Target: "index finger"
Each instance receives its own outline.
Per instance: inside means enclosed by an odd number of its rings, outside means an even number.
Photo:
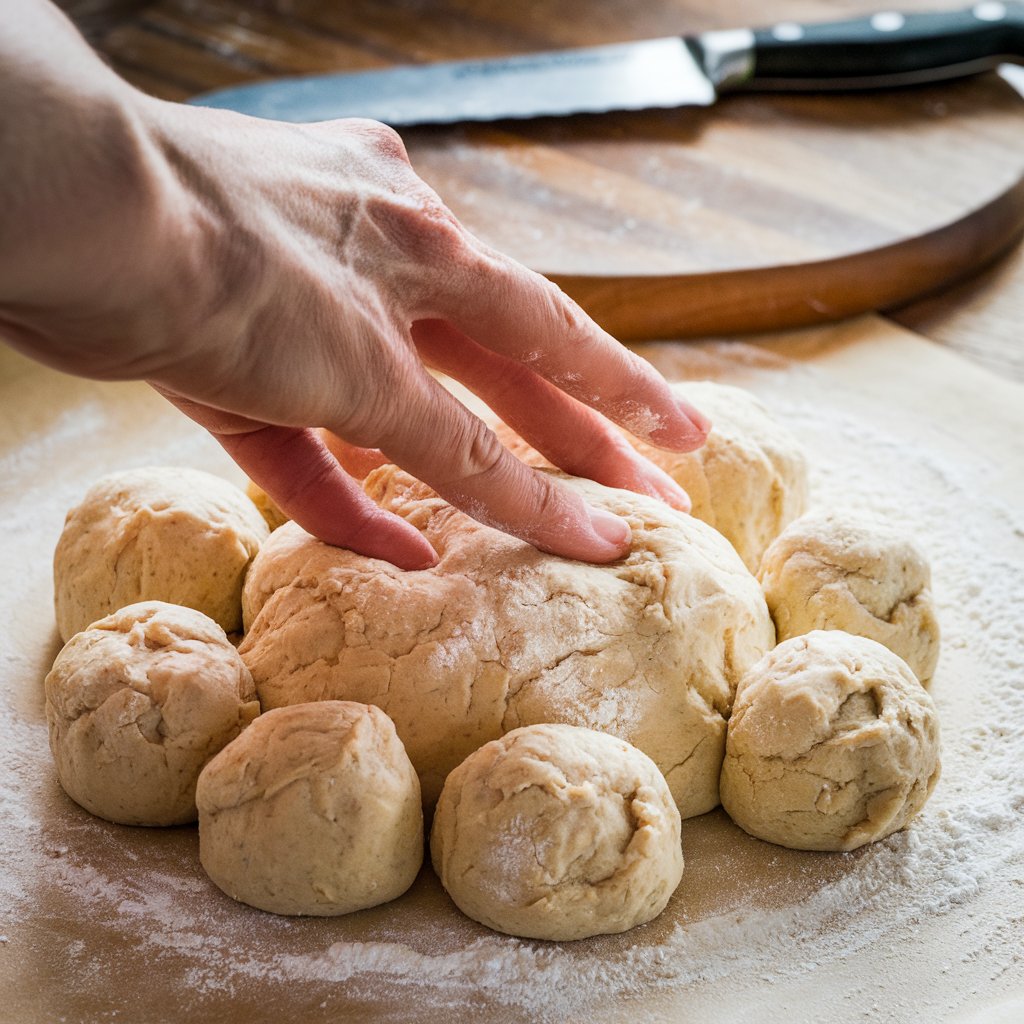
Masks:
[[[635,435],[659,447],[681,452],[695,450],[705,442],[711,422],[672,390],[656,370],[605,332],[571,299],[546,278],[485,247],[474,244],[473,253],[450,277],[451,287],[435,298],[439,315],[482,346],[523,363],[568,394],[600,412]]]

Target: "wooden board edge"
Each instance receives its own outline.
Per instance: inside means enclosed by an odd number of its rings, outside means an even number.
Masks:
[[[869,312],[895,308],[976,274],[1011,249],[1024,234],[1024,175],[1007,190],[965,216],[926,233],[885,246],[837,258],[775,267],[676,275],[582,275],[546,274],[611,334],[625,341],[690,338],[791,329],[838,321]],[[880,273],[879,263],[889,268]]]

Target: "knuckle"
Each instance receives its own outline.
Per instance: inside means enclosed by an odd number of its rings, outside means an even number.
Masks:
[[[541,523],[556,522],[561,518],[564,507],[564,495],[556,480],[547,474],[534,469],[530,471],[535,484],[534,494],[532,503],[534,520]]]
[[[658,399],[657,381],[651,366],[639,356],[622,348],[623,360],[605,397],[609,409],[614,411],[626,429],[636,436],[646,437],[657,424],[659,419],[653,408]]]
[[[542,350],[540,354],[542,363],[546,354],[558,350],[579,352],[582,357],[594,352],[594,344],[602,333],[591,317],[553,282],[539,274],[513,263],[511,267],[500,268],[508,282],[508,291],[516,293],[519,301],[523,301],[527,296],[536,309],[539,322],[543,325],[545,338],[539,346],[534,338],[532,345]],[[509,354],[521,359],[533,358],[528,349]],[[572,375],[565,381],[570,385],[584,378],[586,373]]]
[[[552,324],[556,325],[561,337],[571,343],[592,340],[596,327],[591,317],[569,296],[555,283],[540,275],[536,275],[541,284]]]
[[[388,194],[368,197],[364,211],[375,229],[400,251],[404,258],[416,265],[418,274],[422,274],[422,266],[425,261],[435,265],[456,260],[466,247],[465,233],[452,213],[435,197],[417,190],[411,194]]]
[[[570,335],[575,336],[591,332],[593,325],[592,320],[577,303],[553,283],[549,283],[551,299],[556,304],[559,317],[564,328]]]
[[[505,459],[510,457],[495,433],[481,421],[475,420],[464,426],[455,442],[453,467],[454,471],[452,482],[461,484],[485,481],[500,473]]]
[[[384,123],[370,119],[355,118],[346,120],[346,126],[350,132],[363,138],[370,146],[378,156],[386,157],[399,160],[408,164],[408,154],[403,140],[397,131]]]

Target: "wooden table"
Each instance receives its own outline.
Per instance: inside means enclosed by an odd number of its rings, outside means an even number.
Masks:
[[[0,1018],[25,1022],[125,1020],[157,1024],[199,1020],[319,1024],[342,1020],[447,1024],[454,1018],[498,1024],[705,1020],[717,1024],[792,1024],[810,1020],[911,1024],[1016,1024],[1024,1013],[1024,785],[1019,693],[1007,687],[1007,666],[1023,665],[1024,571],[1024,389],[1005,379],[1021,372],[1018,325],[1024,308],[1024,266],[1019,251],[968,285],[897,314],[915,333],[881,316],[754,341],[647,344],[641,351],[671,378],[714,376],[748,386],[763,395],[811,449],[816,503],[864,503],[916,532],[931,549],[945,640],[934,688],[944,735],[944,778],[922,820],[909,832],[850,856],[796,853],[745,838],[719,811],[684,824],[684,883],[660,921],[628,935],[559,946],[500,940],[454,911],[428,870],[397,903],[339,920],[288,922],[232,905],[205,880],[198,865],[194,829],[131,830],[94,820],[60,793],[49,763],[40,682],[59,646],[53,625],[49,561],[65,510],[102,471],[154,462],[190,465],[238,477],[216,444],[140,384],[107,385],[67,378],[0,350],[0,580],[0,664],[5,668],[0,697]],[[442,20],[428,36],[433,52],[522,50],[544,40],[646,35],[674,10],[685,28],[761,22],[766,12],[750,0],[711,4],[541,3],[494,5],[462,0],[466,18]],[[175,35],[165,19],[176,5],[167,0],[149,10],[121,10],[117,26],[99,30],[104,47],[139,84],[167,93],[168,81],[146,68],[146,55],[197,79],[244,62],[229,39],[222,52]],[[351,0],[367,27],[357,40],[338,32],[318,42],[287,18],[284,53],[318,45],[370,64],[394,59],[394,15],[424,9],[416,0],[389,4],[390,22],[370,0]],[[676,986],[658,986],[648,957],[643,986],[629,988],[630,949],[654,952],[670,948],[664,971],[701,967]],[[866,3],[808,0],[777,5],[772,15],[800,17],[867,9]],[[536,993],[562,997],[548,975],[557,966],[565,987],[583,989],[573,1011],[547,1016]],[[801,924],[802,906],[825,895],[829,908]],[[270,2],[250,1],[251,25],[274,15]],[[946,349],[959,348],[1000,371],[993,375]],[[851,880],[860,906],[843,906],[843,879]],[[429,974],[446,970],[451,986],[432,986]],[[229,0],[194,7],[239,12]],[[499,974],[519,1001],[492,983]]]

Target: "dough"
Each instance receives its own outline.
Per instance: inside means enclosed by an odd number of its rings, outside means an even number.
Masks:
[[[839,629],[878,641],[904,659],[924,685],[933,677],[939,653],[939,629],[930,588],[930,568],[924,555],[912,540],[877,517],[847,510],[813,512],[795,521],[768,547],[759,574],[780,641],[818,629]]]
[[[69,512],[54,557],[55,608],[59,632],[64,642],[106,614],[138,601],[159,600],[192,607],[210,616],[228,633],[241,627],[240,594],[247,566],[269,532],[257,509],[240,490],[221,478],[193,469],[161,467],[130,470],[103,477],[88,491],[83,501]]]
[[[174,825],[196,820],[195,783],[204,765],[260,713],[250,673],[220,627],[203,613],[153,600],[125,607],[76,634],[60,653],[44,683],[50,743],[60,783],[71,798],[93,814],[118,823],[137,825]]]
[[[612,732],[646,752],[665,774],[684,818],[716,807],[727,717],[738,678],[774,643],[774,631],[759,587],[727,542],[711,528],[653,499],[566,477],[590,502],[626,517],[633,530],[632,554],[618,563],[597,567],[552,556],[473,520],[392,465],[371,472],[363,486],[377,502],[421,529],[441,556],[437,568],[413,572],[317,542],[292,522],[274,532],[251,567],[243,598],[249,630],[239,650],[253,673],[264,708],[322,699],[349,699],[378,705],[391,716],[420,777],[426,803],[435,802],[446,775],[479,746],[521,725],[555,721]]]
[[[423,822],[418,779],[391,722],[381,710],[356,703],[328,701],[269,711],[211,761],[200,778],[197,796],[200,819],[200,861],[212,880],[233,899],[279,914],[338,915],[388,902],[406,891],[417,875],[423,861]]]
[[[258,485],[252,481],[248,481],[246,487],[246,494],[257,508],[271,532],[290,520],[271,497]]]
[[[939,778],[939,730],[934,703],[903,661],[875,641],[838,631],[816,631],[784,642],[757,664],[741,682],[730,724],[721,782],[722,804],[734,821],[749,834],[790,848],[812,850],[852,850],[904,828],[925,803]]]
[[[672,386],[711,418],[713,426],[705,445],[694,453],[673,453],[658,449],[628,434],[624,435],[639,451],[669,473],[691,496],[693,516],[714,527],[731,542],[752,574],[756,572],[765,549],[790,521],[804,512],[807,501],[807,460],[801,447],[791,432],[773,419],[758,398],[742,389],[709,381],[680,383]],[[548,465],[547,461],[504,425],[498,431],[504,443],[525,461],[534,465]]]
[[[570,940],[623,931],[651,920],[663,910],[683,875],[679,814],[663,777],[649,757],[623,741],[596,731],[564,725],[541,724],[517,729],[477,750],[449,775],[438,804],[430,840],[434,868],[455,904],[469,917],[501,932],[528,938]]]

